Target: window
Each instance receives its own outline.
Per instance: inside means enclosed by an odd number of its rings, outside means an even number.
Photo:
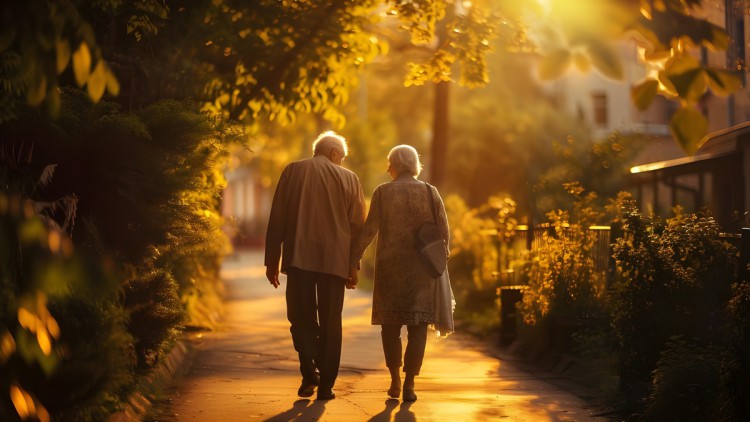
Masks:
[[[603,92],[596,92],[592,94],[593,111],[593,115],[594,123],[598,126],[606,126],[608,123],[607,94]]]

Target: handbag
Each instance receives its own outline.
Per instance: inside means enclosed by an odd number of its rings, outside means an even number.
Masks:
[[[426,222],[421,225],[416,232],[415,241],[416,246],[422,265],[429,276],[435,279],[439,277],[445,272],[447,265],[447,253],[445,245],[445,241],[442,237],[440,230],[437,224],[436,212],[432,192],[429,184],[425,183],[425,186],[428,192],[433,219],[433,222]]]

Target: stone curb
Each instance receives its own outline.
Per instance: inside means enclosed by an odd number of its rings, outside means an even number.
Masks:
[[[110,416],[107,422],[126,422],[141,421],[145,419],[152,407],[154,402],[171,384],[178,375],[183,374],[189,370],[196,350],[186,340],[179,340],[161,362],[155,370],[140,381],[140,388],[130,398],[122,410]]]

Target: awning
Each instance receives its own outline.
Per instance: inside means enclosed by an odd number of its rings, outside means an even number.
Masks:
[[[699,153],[693,156],[679,158],[639,165],[630,168],[630,174],[644,173],[663,169],[672,168],[726,156],[733,154],[738,150],[737,138],[750,132],[750,121],[737,124],[737,125],[708,134],[699,143]]]
[[[730,155],[736,151],[736,148],[733,147],[722,150],[714,151],[714,152],[675,159],[645,164],[631,167],[630,172],[632,174],[644,173],[667,168],[672,168],[688,164],[717,158]]]

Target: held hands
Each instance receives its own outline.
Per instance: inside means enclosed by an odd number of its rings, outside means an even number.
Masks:
[[[358,282],[358,270],[353,268],[350,272],[350,277],[345,283],[346,289],[355,289],[356,286]]]
[[[266,272],[266,276],[269,281],[274,287],[274,288],[278,288],[280,284],[278,276],[279,276],[279,272],[278,268],[267,267]]]
[[[266,276],[269,281],[274,288],[278,288],[280,284],[278,277],[279,273],[278,269],[267,267],[266,272]],[[352,269],[350,274],[350,278],[346,280],[345,285],[347,289],[354,289],[358,282],[358,272],[356,269]]]

